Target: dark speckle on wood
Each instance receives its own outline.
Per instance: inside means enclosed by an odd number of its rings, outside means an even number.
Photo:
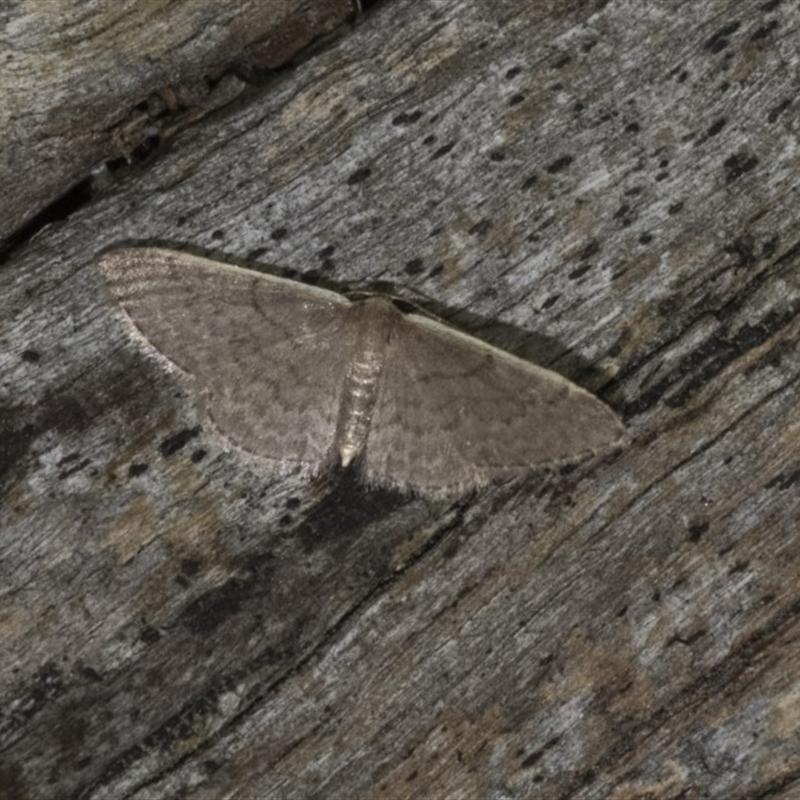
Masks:
[[[371,174],[372,170],[368,167],[363,167],[350,174],[347,179],[348,185],[353,185],[361,183],[367,179]]]
[[[452,141],[438,147],[432,155],[432,159],[438,159],[450,153],[455,146],[456,142]]]
[[[713,34],[705,43],[704,48],[711,53],[718,53],[728,46],[730,36],[736,32],[741,27],[741,23],[737,20],[726,24]]]
[[[737,153],[728,157],[723,164],[725,171],[726,182],[731,183],[753,169],[758,163],[758,159],[753,155]]]
[[[569,166],[574,161],[574,157],[570,155],[563,155],[546,165],[546,171],[551,174],[554,174],[563,170]]]
[[[163,440],[159,446],[159,449],[163,457],[169,457],[183,448],[189,441],[198,436],[201,430],[201,426],[196,426],[192,428],[185,428],[178,432]]]

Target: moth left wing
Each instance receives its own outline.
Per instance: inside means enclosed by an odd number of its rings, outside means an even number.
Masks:
[[[179,252],[155,248],[134,248],[111,251],[103,256],[99,265],[110,294],[134,326],[134,334],[150,354],[174,370],[200,394],[201,405],[215,426],[231,443],[287,469],[298,467],[313,474],[323,469],[331,454],[346,370],[352,354],[354,333],[346,323],[350,301],[337,294],[303,284]]]

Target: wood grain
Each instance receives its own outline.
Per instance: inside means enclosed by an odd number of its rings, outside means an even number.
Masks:
[[[94,201],[18,248],[0,271],[0,791],[10,798],[432,798],[791,798],[800,790],[799,556],[800,404],[797,163],[798,19],[792,6],[774,2],[534,4],[397,0],[372,7],[355,29],[223,114],[205,118],[176,136],[171,147]],[[467,330],[561,372],[601,397],[624,416],[632,442],[619,456],[436,505],[388,492],[363,492],[343,475],[328,483],[278,477],[212,444],[174,380],[137,352],[102,297],[95,263],[104,248],[138,242],[176,246],[341,288],[380,282],[429,298],[428,307]]]
[[[180,130],[215,109],[228,105],[246,89],[242,79],[282,66],[316,38],[326,36],[353,13],[352,0],[240,0],[233,5],[204,0],[178,4],[169,0],[87,6],[76,0],[49,0],[43,3],[13,3],[0,10],[0,97],[0,138],[0,244],[40,213],[48,220],[61,218],[91,190],[83,183],[107,161],[141,157],[157,142],[166,142]]]

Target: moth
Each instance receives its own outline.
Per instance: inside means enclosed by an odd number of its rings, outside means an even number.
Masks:
[[[626,431],[617,416],[596,397],[552,371],[536,366],[381,294],[349,297],[324,289],[171,250],[144,247],[112,250],[102,256],[99,266],[110,296],[129,322],[129,328],[144,350],[178,375],[196,397],[200,413],[227,443],[259,457],[274,469],[315,475],[338,466],[355,468],[367,485],[393,487],[435,496],[456,493],[526,474],[536,468],[577,459],[620,444]]]

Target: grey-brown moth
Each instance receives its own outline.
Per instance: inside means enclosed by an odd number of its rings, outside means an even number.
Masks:
[[[621,443],[625,430],[616,415],[598,399],[556,373],[527,362],[416,311],[406,311],[390,297],[375,294],[353,298],[297,282],[171,250],[151,248],[128,248],[110,251],[101,258],[100,268],[111,296],[133,325],[133,333],[149,353],[176,372],[194,391],[202,413],[228,442],[265,460],[275,469],[317,474],[336,465],[354,465],[368,485],[390,486],[432,495],[453,493],[524,474],[540,466],[577,459]]]

